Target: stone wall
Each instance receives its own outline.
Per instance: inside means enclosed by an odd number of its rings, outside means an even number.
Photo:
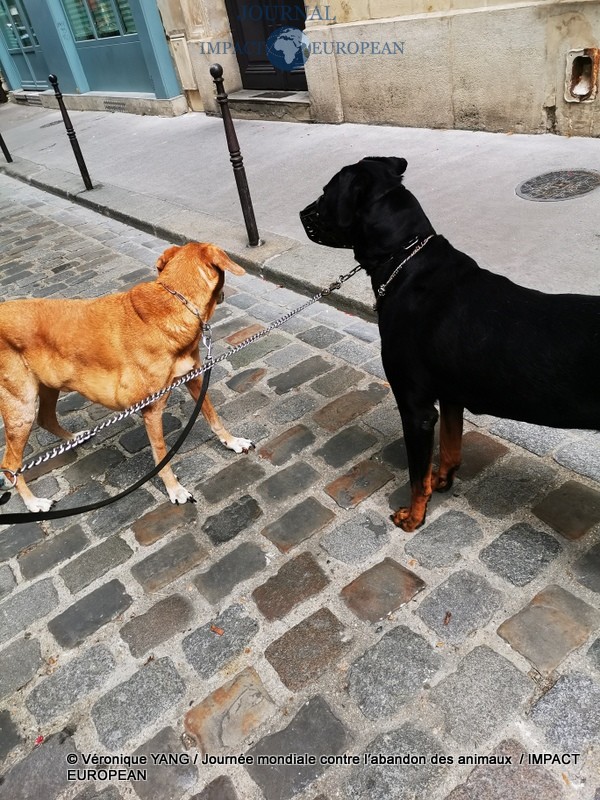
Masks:
[[[234,53],[215,55],[210,53],[209,45],[218,42],[233,42],[224,0],[212,0],[206,3],[195,0],[157,0],[163,23],[169,42],[172,55],[191,110],[214,112],[218,109],[214,96],[214,85],[209,73],[210,66],[217,61],[223,65],[226,91],[231,92],[240,89],[242,85],[237,60]]]
[[[555,132],[567,135],[600,136],[600,98],[581,102],[567,102],[564,96],[567,55],[570,50],[599,47],[600,34],[600,4],[589,0],[573,3],[550,2],[483,4],[478,0],[360,0],[351,4],[343,0],[330,0],[326,15],[335,22],[314,18],[306,24],[313,50],[306,66],[314,120],[325,122],[348,122],[392,124],[401,126],[523,132]],[[367,52],[355,51],[365,43],[370,43]]]

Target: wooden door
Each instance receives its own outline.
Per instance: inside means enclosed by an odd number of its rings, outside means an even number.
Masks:
[[[281,52],[267,47],[268,43],[273,44],[272,34],[282,28],[303,31],[305,23],[306,13],[304,3],[296,0],[225,0],[229,17],[244,89],[252,89],[300,91],[307,88],[303,64],[289,69],[285,62],[279,57]],[[285,68],[278,68],[277,63]]]

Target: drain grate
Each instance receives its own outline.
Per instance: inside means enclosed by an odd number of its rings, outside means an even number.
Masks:
[[[530,179],[520,184],[516,189],[517,195],[524,199],[536,201],[560,201],[586,194],[600,186],[600,173],[594,171],[578,169],[580,170],[564,170],[545,173]]]

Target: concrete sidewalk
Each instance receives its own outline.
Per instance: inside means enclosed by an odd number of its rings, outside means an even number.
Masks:
[[[600,218],[600,190],[563,202],[529,202],[518,197],[514,190],[522,181],[548,171],[571,168],[600,169],[600,148],[596,139],[494,134],[462,131],[407,129],[346,124],[337,126],[238,120],[236,126],[254,203],[259,230],[266,244],[259,248],[248,248],[221,120],[194,113],[175,118],[140,117],[102,112],[71,112],[71,118],[96,189],[85,191],[58,111],[7,104],[0,107],[0,128],[15,163],[0,165],[3,171],[173,242],[190,239],[215,241],[239,259],[247,268],[289,288],[311,294],[354,266],[351,252],[325,249],[307,241],[297,212],[320,193],[322,187],[338,169],[367,155],[396,155],[408,158],[406,185],[417,195],[437,231],[485,266],[528,286],[554,292],[600,293],[597,257],[600,247],[596,221]],[[359,274],[331,299],[337,306],[371,317],[372,292],[366,276]]]

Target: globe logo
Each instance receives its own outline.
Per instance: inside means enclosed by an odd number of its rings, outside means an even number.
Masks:
[[[266,53],[269,60],[275,68],[284,71],[290,71],[304,66],[310,54],[310,42],[303,30],[291,27],[280,27],[271,33],[266,42]]]

